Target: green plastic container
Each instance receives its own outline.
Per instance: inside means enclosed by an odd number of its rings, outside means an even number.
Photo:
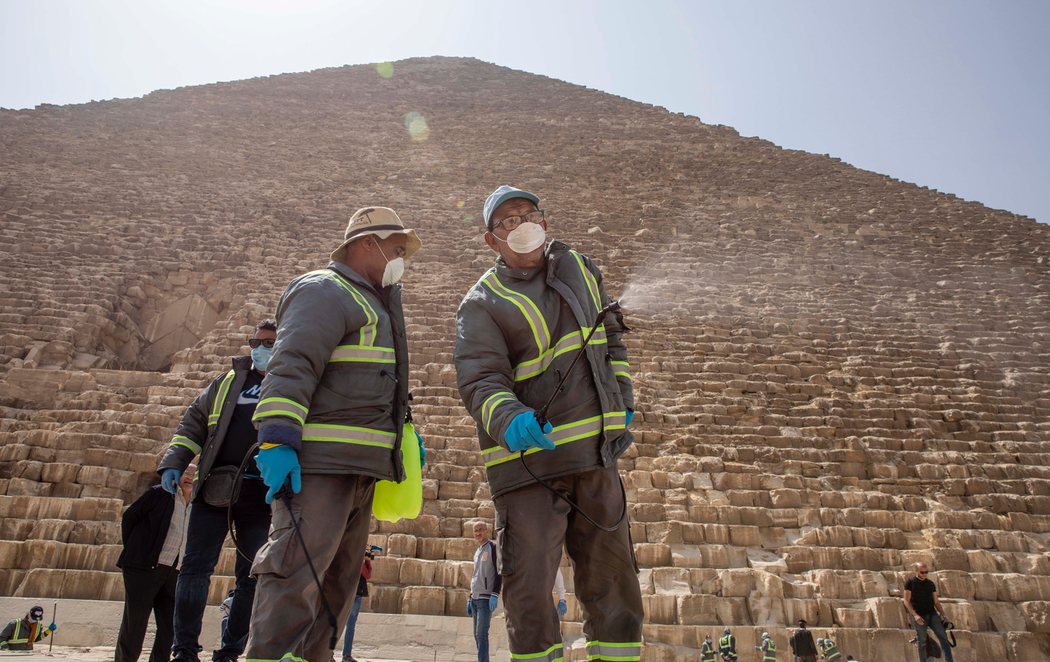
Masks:
[[[418,440],[413,423],[406,423],[403,428],[401,451],[406,477],[403,482],[385,481],[378,481],[375,486],[373,502],[373,514],[379,521],[396,522],[402,519],[414,519],[420,514],[422,503],[422,484],[420,460],[418,449]]]

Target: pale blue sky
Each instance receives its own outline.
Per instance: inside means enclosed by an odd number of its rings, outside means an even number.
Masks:
[[[103,0],[96,1],[0,0],[0,107],[13,108],[138,96],[153,90],[294,71],[432,55],[467,56],[576,83],[681,112],[792,148],[833,155],[858,166],[1050,223],[1050,2],[1039,0],[872,0],[868,2],[834,0],[689,2],[596,0],[326,1],[224,0],[163,2]]]

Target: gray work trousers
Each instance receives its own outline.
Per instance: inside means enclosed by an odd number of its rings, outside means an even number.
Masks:
[[[595,527],[567,504],[537,483],[513,490],[495,498],[497,544],[500,549],[500,568],[510,650],[512,654],[533,656],[531,660],[558,660],[563,655],[559,616],[550,599],[564,544],[574,568],[574,592],[583,609],[583,630],[587,638],[589,659],[637,660],[640,656],[643,606],[627,518],[611,533]],[[591,517],[604,526],[614,525],[624,506],[619,475],[615,466],[550,479],[546,482],[578,504]]]
[[[283,502],[275,499],[268,542],[258,552],[251,572],[258,578],[245,658],[251,660],[279,660],[293,656],[310,662],[327,662],[333,658],[329,643],[333,632],[298,537],[293,529],[288,511]],[[350,474],[303,474],[301,492],[292,497],[292,508],[329,605],[336,615],[336,628],[346,622],[357,590],[368,534],[375,482],[373,478]]]

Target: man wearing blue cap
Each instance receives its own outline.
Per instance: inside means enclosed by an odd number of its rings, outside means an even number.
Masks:
[[[597,265],[562,242],[546,242],[547,219],[536,195],[504,184],[490,195],[484,204],[485,242],[498,256],[495,264],[466,295],[458,311],[455,362],[460,395],[477,424],[479,442],[496,510],[496,539],[501,552],[501,571],[510,650],[515,659],[561,661],[563,652],[557,612],[551,608],[550,598],[564,545],[573,564],[576,596],[582,607],[589,660],[640,660],[641,653],[642,601],[626,515],[626,498],[617,470],[617,460],[634,440],[628,430],[634,407],[622,316],[615,312],[596,328],[580,360],[572,362],[600,312],[609,303]],[[545,421],[536,414],[554,396]]]

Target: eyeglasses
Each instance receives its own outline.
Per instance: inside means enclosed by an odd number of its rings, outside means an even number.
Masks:
[[[924,575],[928,574],[928,571],[918,571],[917,575]]]
[[[276,340],[272,338],[268,338],[264,339],[260,338],[249,338],[248,343],[250,348],[255,349],[261,345],[267,348],[273,348],[275,344]]]
[[[526,222],[539,224],[545,220],[545,211],[538,209],[523,215],[505,217],[501,220],[493,221],[492,227],[493,231],[497,228],[502,227],[509,232],[515,229]]]

